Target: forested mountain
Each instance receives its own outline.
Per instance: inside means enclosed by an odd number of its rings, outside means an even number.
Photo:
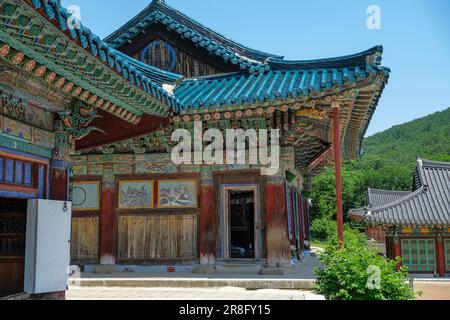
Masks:
[[[401,164],[410,164],[414,165],[416,156],[431,160],[437,160],[450,161],[450,108],[444,111],[435,113],[426,117],[401,125],[392,128],[368,138],[364,142],[364,153],[362,161],[372,157],[377,156],[390,159]]]
[[[343,173],[344,209],[347,214],[349,209],[361,207],[366,205],[367,190],[369,187],[373,188],[393,190],[412,190],[412,172],[416,164],[417,156],[429,160],[450,161],[450,108],[448,109],[392,128],[365,139],[363,146],[363,154],[360,160],[344,162],[343,167]],[[334,229],[331,223],[326,223],[335,219],[335,181],[333,168],[327,168],[313,180],[313,189],[311,196],[313,203],[312,213],[313,223],[313,236],[324,238],[327,232],[324,228]]]

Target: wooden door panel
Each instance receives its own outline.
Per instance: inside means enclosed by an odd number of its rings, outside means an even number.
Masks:
[[[138,216],[127,216],[119,216],[118,225],[118,252],[119,260],[160,260],[183,259],[195,259],[197,256],[197,227],[198,215],[160,215]]]

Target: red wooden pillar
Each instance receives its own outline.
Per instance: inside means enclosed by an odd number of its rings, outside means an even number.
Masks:
[[[298,209],[298,213],[300,237],[300,248],[302,254],[305,249],[305,230],[306,230],[304,214],[303,199],[303,195],[299,193],[298,198],[299,196],[297,205]]]
[[[335,160],[336,187],[336,195],[337,215],[338,235],[338,239],[341,245],[345,244],[344,243],[344,224],[343,207],[342,184],[341,164],[341,160],[340,123],[340,118],[339,114],[340,110],[340,104],[337,102],[333,102],[332,108],[333,112],[333,126],[334,130],[333,139],[334,154]]]
[[[64,168],[50,167],[50,199],[53,200],[64,201],[68,200],[68,183],[69,185],[68,176],[68,169]]]
[[[290,201],[288,204],[290,208],[289,210],[290,214],[290,228],[292,233],[292,237],[290,240],[291,246],[296,246],[296,234],[295,215],[295,208],[294,210],[295,203],[295,199],[294,192],[289,188],[288,187],[288,191],[290,194]]]
[[[439,235],[437,238],[436,246],[437,252],[436,250],[437,258],[437,271],[440,277],[444,277],[446,273],[446,265],[445,248],[444,241],[443,237]]]
[[[99,242],[100,264],[105,265],[114,265],[116,261],[116,235],[115,196],[115,177],[113,176],[104,176],[103,178],[101,198],[100,223],[100,237]]]
[[[216,234],[217,234],[215,226],[215,193],[212,173],[207,172],[202,174],[200,190],[200,222],[199,237],[200,259],[200,266],[214,266],[216,262]]]
[[[287,214],[286,189],[281,177],[271,177],[266,185],[265,193],[266,201],[266,215],[267,223],[266,230],[267,262],[269,267],[281,267],[290,264],[291,260],[291,256],[290,243],[287,230]]]

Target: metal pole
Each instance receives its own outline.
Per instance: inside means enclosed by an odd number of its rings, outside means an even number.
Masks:
[[[338,237],[339,243],[342,248],[344,244],[344,227],[343,204],[342,185],[341,162],[341,154],[340,131],[340,102],[333,102],[332,106],[333,114],[333,129],[334,127],[333,142],[335,162],[336,188],[336,195],[337,215]]]

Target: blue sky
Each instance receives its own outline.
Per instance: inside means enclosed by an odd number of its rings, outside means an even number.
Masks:
[[[450,1],[446,0],[312,0],[166,0],[167,3],[200,22],[234,40],[252,48],[283,55],[288,59],[312,59],[339,56],[360,52],[378,44],[384,45],[385,50],[382,64],[392,69],[391,79],[383,95],[368,131],[368,135],[382,131],[394,125],[403,123],[450,107]],[[78,5],[81,9],[82,23],[102,38],[107,36],[133,17],[152,0],[62,0],[63,6]],[[381,10],[381,30],[370,30],[365,26],[368,16],[366,12],[369,5],[378,5]]]

